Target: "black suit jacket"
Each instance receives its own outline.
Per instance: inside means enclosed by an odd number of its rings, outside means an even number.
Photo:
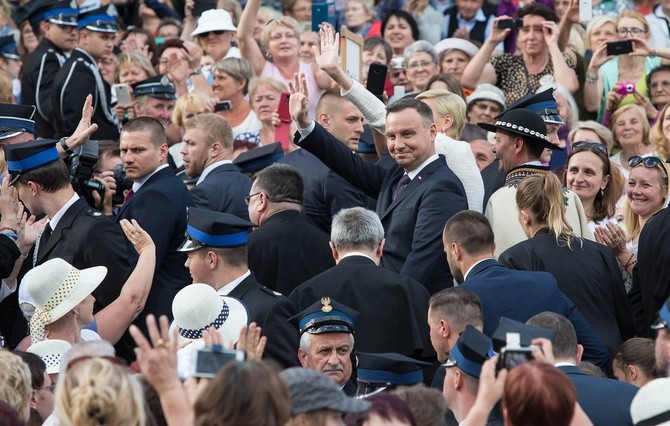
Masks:
[[[545,229],[538,232],[535,236],[512,247],[501,254],[499,259],[504,265],[516,269],[535,271],[546,271],[554,275],[562,292],[576,305],[604,342],[612,355],[622,342],[634,336],[634,324],[630,306],[619,267],[613,253],[609,247],[589,240],[574,239],[571,243],[572,249],[565,246],[558,246],[555,237]]]
[[[633,308],[638,336],[655,337],[655,333],[650,328],[657,318],[659,310],[670,295],[670,248],[667,244],[670,240],[670,209],[666,208],[655,215],[646,223],[639,237],[638,252],[638,262],[635,267],[633,286],[629,294]]]
[[[181,180],[175,176],[170,168],[166,167],[152,175],[120,210],[116,220],[134,219],[151,235],[156,247],[156,269],[151,289],[143,313],[134,321],[143,331],[146,327],[144,319],[149,312],[157,316],[166,315],[172,320],[172,301],[177,292],[192,281],[189,272],[185,265],[187,254],[176,251],[184,239],[187,222],[187,207],[194,205],[190,194]],[[134,248],[129,247],[128,253],[132,263],[136,264],[138,256]]]
[[[5,278],[9,276],[14,268],[14,264],[21,254],[15,242],[9,237],[0,234],[0,278]]]
[[[248,221],[248,209],[244,199],[249,194],[252,183],[250,179],[236,166],[232,164],[223,164],[210,171],[202,182],[194,186],[190,191],[192,197],[197,207],[208,210],[233,214]]]
[[[111,90],[109,85],[100,75],[97,64],[89,54],[77,47],[54,78],[52,97],[45,102],[52,102],[52,115],[51,119],[56,133],[56,138],[66,137],[72,134],[76,128],[81,118],[82,108],[88,95],[92,94],[94,111],[91,122],[98,124],[98,130],[92,135],[90,139],[104,139],[119,140],[119,130],[117,125],[113,120],[113,113],[110,107],[111,97]]]
[[[285,210],[273,214],[263,222],[261,226],[249,234],[248,247],[248,260],[249,268],[259,280],[271,289],[287,295],[301,283],[334,266],[334,262],[329,246],[329,237],[324,233],[308,223],[298,210]]]
[[[617,380],[587,375],[574,366],[562,366],[557,367],[568,376],[577,390],[577,401],[595,426],[624,425],[633,425],[630,413],[630,406],[638,388],[632,385]]]
[[[298,149],[282,157],[278,162],[294,166],[300,173],[303,178],[304,186],[304,200],[302,212],[309,222],[327,234],[330,234],[332,217],[342,209],[353,207],[373,208],[376,200],[372,200],[359,190],[333,172],[314,155],[303,149]]]
[[[297,313],[295,306],[286,298],[260,284],[252,274],[231,291],[229,296],[241,300],[248,308],[251,321],[262,327],[262,334],[267,337],[267,342],[264,357],[273,359],[286,368],[300,365],[297,356],[299,341],[298,330],[287,321]]]
[[[521,271],[509,269],[492,258],[476,264],[470,271],[466,280],[461,284],[462,288],[472,291],[479,296],[484,316],[484,334],[491,336],[497,327],[502,316],[524,323],[535,315],[545,311],[555,312],[568,318],[575,329],[579,343],[584,347],[584,360],[594,363],[605,371],[610,371],[609,353],[603,342],[572,301],[559,290],[555,277],[546,272]]]
[[[430,341],[430,335],[427,319],[428,301],[430,297],[424,287],[414,280],[378,266],[370,259],[364,256],[355,255],[343,258],[337,265],[300,285],[288,297],[300,312],[326,296],[348,307],[360,312],[355,329],[355,346],[357,351],[376,353],[394,352],[409,356],[434,359],[435,352]],[[389,333],[382,330],[394,330]]]
[[[506,173],[499,170],[499,159],[496,159],[481,171],[482,179],[483,179],[485,192],[483,204],[484,208],[487,206],[490,196],[499,189],[503,187],[505,183]]]
[[[35,124],[35,136],[50,138],[55,137],[55,130],[51,122],[52,116],[52,100],[54,78],[67,59],[63,51],[47,38],[44,36],[34,51],[27,56],[21,74],[21,104],[36,106],[37,110],[34,116]]]
[[[397,164],[385,169],[364,160],[351,152],[317,123],[314,130],[298,144],[299,134],[295,138],[296,143],[314,154],[329,167],[350,183],[371,197],[377,198],[376,212],[380,217],[385,230],[386,240],[381,265],[391,270],[413,278],[423,284],[430,294],[454,285],[443,250],[442,231],[445,223],[453,214],[468,208],[466,196],[461,182],[446,164],[444,158],[440,157],[423,168],[400,195],[393,201],[393,192],[404,172]]]

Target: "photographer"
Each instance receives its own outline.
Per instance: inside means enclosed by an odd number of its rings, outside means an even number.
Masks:
[[[119,144],[117,141],[109,140],[101,140],[98,146],[98,158],[93,171],[93,178],[104,185],[104,194],[94,191],[92,195],[95,201],[95,207],[108,216],[115,216],[118,211],[123,204],[126,195],[130,190],[132,186],[132,182],[126,176],[122,166]]]

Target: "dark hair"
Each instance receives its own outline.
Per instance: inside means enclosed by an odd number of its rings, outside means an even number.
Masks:
[[[387,117],[391,113],[397,113],[409,109],[415,110],[422,118],[424,127],[428,128],[434,121],[434,117],[431,108],[425,103],[420,100],[413,98],[403,98],[386,107],[386,113]]]
[[[122,127],[121,133],[147,132],[150,133],[150,139],[154,146],[158,147],[163,144],[167,144],[167,140],[165,130],[162,124],[157,120],[151,117],[145,116],[141,116],[130,120]]]
[[[599,377],[606,377],[606,375],[601,368],[590,362],[585,361],[581,361],[577,366],[581,371],[583,373],[590,376]]]
[[[321,113],[325,113],[329,115],[336,113],[339,108],[341,102],[351,103],[348,99],[341,95],[340,87],[336,87],[327,89],[320,97],[317,103],[316,110],[316,119]]]
[[[207,247],[201,251],[201,258],[205,258],[204,257],[208,251],[211,251],[221,258],[224,259],[226,264],[232,267],[237,267],[246,266],[248,261],[247,246],[243,245],[238,247],[229,247],[221,248]]]
[[[124,35],[122,39],[122,42],[126,40],[130,34],[136,33],[146,35],[147,39],[148,50],[152,58],[156,58],[156,53],[157,47],[155,42],[154,35],[149,31],[143,28],[134,26],[129,26]]]
[[[374,414],[385,420],[390,421],[396,419],[409,424],[416,426],[417,424],[410,410],[405,402],[399,397],[390,393],[383,392],[365,399],[372,403],[371,407],[366,411],[362,413],[349,413],[345,418],[345,423],[349,426],[361,426]]]
[[[620,346],[613,357],[612,365],[624,371],[630,365],[634,365],[640,368],[645,375],[651,379],[660,377],[655,358],[655,344],[654,340],[646,338],[640,338],[639,337],[629,339]]]
[[[18,356],[22,359],[24,363],[28,365],[31,375],[31,385],[33,390],[36,390],[44,385],[44,373],[46,370],[46,365],[42,359],[37,355],[32,353],[19,351],[14,351],[13,353]]]
[[[391,47],[381,36],[376,36],[365,39],[363,47],[363,51],[369,51],[374,49],[378,46],[382,46],[384,50],[387,60],[384,65],[388,65],[390,61],[393,56],[393,52]]]
[[[178,29],[179,35],[182,33],[183,29],[183,25],[181,21],[177,19],[167,17],[162,19],[156,30],[157,35],[160,30],[160,29],[166,26],[176,26]],[[171,39],[166,39],[165,42],[166,42]]]
[[[441,73],[433,76],[429,79],[426,85],[427,90],[430,89],[431,84],[437,81],[440,81],[446,84],[449,91],[461,97],[465,101],[466,98],[463,89],[463,87],[458,79],[452,74],[447,74]]]
[[[184,41],[178,38],[173,39],[166,39],[163,44],[157,47],[156,53],[152,58],[152,64],[155,68],[161,57],[166,50],[170,48],[184,49]]]
[[[270,202],[278,203],[283,202],[290,202],[302,205],[304,201],[304,184],[303,179],[300,173],[295,167],[284,164],[273,164],[257,173],[254,177],[254,182],[258,190],[262,190],[266,192]]]
[[[547,363],[531,361],[533,362],[523,363],[511,370],[505,382],[502,404],[506,417],[510,424],[517,426],[529,426],[541,424],[549,424],[557,426],[569,425],[574,413],[577,393],[574,386],[568,377],[557,368]]]
[[[228,363],[219,371],[195,402],[195,425],[227,425],[252,426],[256,425],[281,426],[290,419],[290,398],[287,385],[278,374],[278,367],[266,361],[257,361],[253,360],[245,362],[233,361]]]
[[[646,76],[646,84],[650,91],[651,82],[651,79],[654,74],[660,72],[670,72],[670,65],[666,64],[662,64],[658,66],[649,71],[647,75]]]
[[[446,222],[443,233],[444,242],[455,243],[459,244],[466,253],[472,255],[483,253],[491,253],[494,248],[494,234],[491,226],[487,218],[482,214],[473,210],[465,210],[455,214]]]
[[[98,147],[98,161],[105,156],[113,156],[120,157],[120,148],[119,141],[115,140],[100,140]]]
[[[137,379],[141,386],[145,403],[145,408],[147,419],[147,426],[167,426],[167,422],[161,404],[159,395],[155,389],[147,380],[144,376],[138,374]]]
[[[388,12],[388,13],[382,22],[381,33],[383,37],[387,24],[391,17],[395,17],[398,19],[402,19],[406,21],[411,28],[412,36],[415,41],[420,39],[419,34],[419,28],[417,23],[414,17],[409,13],[403,10],[395,9]]]
[[[519,8],[516,12],[514,17],[518,19],[522,19],[526,16],[531,15],[540,16],[546,21],[558,22],[559,20],[555,12],[547,6],[540,3],[534,2]]]
[[[467,325],[472,325],[479,328],[483,327],[483,313],[481,303],[479,297],[473,292],[460,287],[453,287],[439,291],[431,296],[429,302],[429,308],[433,314],[437,312],[444,317],[448,317],[454,329],[460,333],[464,330]]]
[[[57,159],[57,160],[29,171],[20,174],[18,180],[19,183],[26,185],[31,181],[41,186],[43,191],[48,193],[52,193],[58,190],[68,187],[70,184],[70,174],[68,168],[62,159]]]
[[[442,426],[446,425],[445,416],[447,410],[447,406],[444,397],[440,391],[434,388],[427,387],[423,384],[418,384],[413,386],[401,386],[395,389],[392,393],[398,396],[406,403],[418,425]]]
[[[553,352],[556,358],[566,359],[567,358],[574,359],[577,355],[577,350],[578,340],[573,326],[567,318],[562,315],[552,312],[547,311],[538,314],[529,319],[526,324],[530,325],[540,327],[556,331],[556,335],[552,341],[553,345]]]

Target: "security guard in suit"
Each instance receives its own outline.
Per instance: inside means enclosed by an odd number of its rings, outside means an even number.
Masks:
[[[54,95],[50,100],[53,111],[51,119],[55,129],[57,138],[65,137],[74,131],[81,117],[81,107],[89,94],[93,95],[93,101],[94,111],[92,121],[98,125],[98,130],[92,135],[90,139],[106,139],[117,140],[119,136],[119,130],[116,118],[110,106],[111,92],[109,84],[102,78],[97,65],[97,60],[111,53],[114,45],[114,37],[118,29],[115,16],[108,15],[105,8],[99,8],[78,16],[79,42],[79,47],[75,48],[69,58],[55,76],[53,86]]]
[[[58,71],[64,64],[77,43],[77,10],[70,7],[68,1],[47,1],[35,0],[21,7],[27,12],[17,19],[27,19],[35,30],[36,35],[43,33],[42,39],[36,48],[26,59],[21,76],[21,102],[25,105],[34,105],[38,109],[35,117],[37,134],[43,137],[54,137],[56,132],[51,122],[52,114],[52,106],[53,82]]]

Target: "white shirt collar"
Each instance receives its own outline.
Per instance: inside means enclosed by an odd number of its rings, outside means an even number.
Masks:
[[[492,257],[488,258],[482,259],[473,264],[466,272],[464,275],[464,281],[467,280],[469,274],[475,266],[487,260],[490,260],[494,258]]]
[[[249,276],[251,275],[250,270],[247,270],[243,275],[227,284],[217,291],[218,294],[222,296],[227,296],[245,279]]]
[[[214,168],[224,164],[232,164],[232,160],[222,160],[211,164],[204,169],[196,183],[196,185],[200,184]]]
[[[134,182],[132,188],[133,192],[137,193],[142,186],[142,185],[147,182],[150,178],[152,176],[159,171],[169,166],[168,164],[164,164],[155,169],[153,172],[135,181]]]
[[[561,361],[563,362],[557,362],[555,363],[555,367],[569,366],[576,367],[576,364],[571,362]]]
[[[58,223],[65,213],[69,208],[71,206],[80,198],[75,192],[70,199],[58,210],[54,216],[50,218],[48,225],[51,229],[53,231],[56,227]]]
[[[364,253],[360,252],[349,252],[345,254],[341,256],[340,255],[340,260],[341,260],[345,258],[353,256],[362,256],[367,258],[371,260],[376,263],[374,259],[368,255]]]
[[[422,170],[424,168],[429,164],[439,158],[439,154],[433,154],[416,168],[410,172],[406,172],[410,179],[414,179]]]
[[[479,8],[473,18],[469,20],[466,20],[462,18],[460,13],[461,12],[457,13],[457,18],[459,22],[464,23],[485,22],[487,21],[487,19],[481,8]]]

